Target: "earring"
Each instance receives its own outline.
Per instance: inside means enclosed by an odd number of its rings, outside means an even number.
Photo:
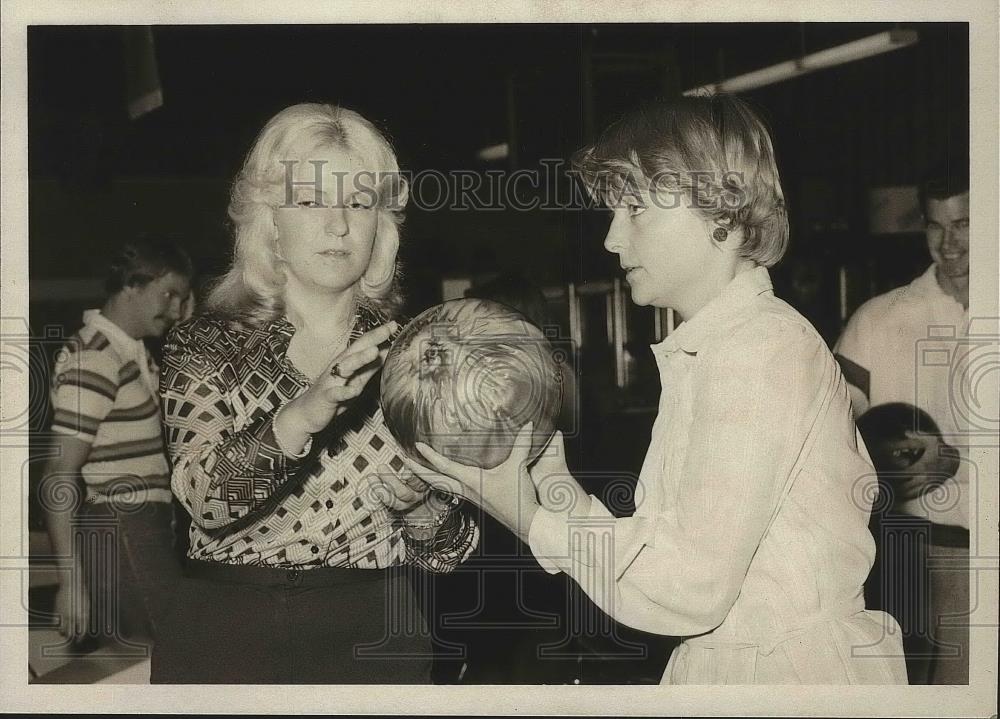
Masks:
[[[722,227],[718,227],[713,230],[712,237],[716,242],[721,243],[726,241],[728,235],[728,231]]]

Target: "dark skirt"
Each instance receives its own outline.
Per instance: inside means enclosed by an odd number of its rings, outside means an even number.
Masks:
[[[409,569],[371,570],[331,568],[288,569],[190,561],[182,584],[164,621],[152,654],[151,683],[303,684],[430,683],[432,645],[414,586],[416,576]]]

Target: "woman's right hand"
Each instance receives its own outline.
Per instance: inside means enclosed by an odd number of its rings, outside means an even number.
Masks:
[[[388,342],[398,326],[396,322],[392,321],[367,332],[336,357],[324,371],[305,392],[287,404],[279,411],[274,420],[274,430],[286,452],[298,453],[303,448],[311,435],[324,429],[333,418],[345,410],[345,404],[360,395],[368,382],[380,368],[388,352],[388,347],[380,347]]]

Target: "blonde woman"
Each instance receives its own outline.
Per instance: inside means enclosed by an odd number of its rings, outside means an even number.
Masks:
[[[153,654],[153,682],[234,683],[429,682],[430,640],[404,568],[413,565],[444,573],[466,558],[479,540],[476,525],[407,471],[378,409],[375,377],[397,324],[393,319],[400,303],[396,257],[406,190],[390,145],[372,124],[353,111],[330,105],[300,104],[281,111],[262,129],[235,181],[229,211],[235,230],[234,264],[208,297],[208,313],[178,327],[168,338],[161,390],[173,472],[172,491],[192,515],[187,584],[177,597]]]

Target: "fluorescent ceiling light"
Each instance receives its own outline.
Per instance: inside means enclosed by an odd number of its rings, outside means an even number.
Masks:
[[[855,61],[911,45],[918,41],[918,32],[907,29],[895,29],[810,54],[803,57],[760,69],[722,81],[687,90],[683,94],[687,96],[746,91],[801,76],[819,70]]]
[[[509,156],[509,144],[505,142],[498,144],[489,146],[481,149],[476,153],[478,158],[485,161],[493,161],[505,159]]]

